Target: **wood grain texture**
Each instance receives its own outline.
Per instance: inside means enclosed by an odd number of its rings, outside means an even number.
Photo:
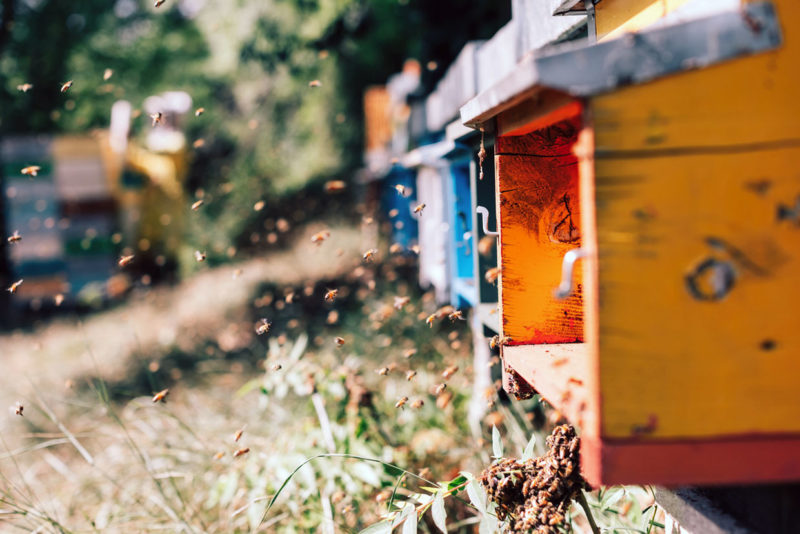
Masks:
[[[501,232],[500,245],[502,321],[503,335],[511,338],[513,344],[559,343],[580,342],[583,337],[580,273],[576,273],[576,292],[567,299],[557,300],[553,293],[560,280],[562,258],[567,251],[580,246],[580,214],[577,159],[571,150],[579,129],[579,120],[575,118],[523,136],[502,136],[497,138],[496,149],[499,213]]]

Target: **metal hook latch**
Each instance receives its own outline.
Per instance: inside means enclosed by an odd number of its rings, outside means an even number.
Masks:
[[[555,293],[556,298],[561,299],[567,298],[573,292],[573,275],[574,265],[577,260],[585,257],[588,255],[588,251],[583,248],[577,248],[568,251],[564,256],[562,264],[562,277],[559,286],[556,288]]]
[[[488,229],[489,217],[489,212],[487,208],[479,205],[476,209],[476,213],[481,217],[482,223],[482,228],[484,233],[488,236],[498,236],[500,235],[499,231],[491,231]]]

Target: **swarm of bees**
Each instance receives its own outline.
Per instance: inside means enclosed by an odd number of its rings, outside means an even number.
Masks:
[[[205,112],[205,108],[204,107],[200,107],[195,110],[195,116],[198,117],[204,113]]]
[[[394,187],[400,196],[405,198],[409,196],[411,194],[410,190],[401,184],[396,184]]]
[[[36,165],[32,165],[26,167],[21,170],[21,174],[31,176],[33,177],[38,176],[38,173],[41,169],[41,167]]]
[[[163,389],[157,393],[153,396],[152,401],[154,403],[162,402],[166,402],[166,398],[169,393],[169,389]]]
[[[233,457],[236,458],[244,455],[250,452],[250,451],[249,447],[244,447],[239,449],[238,449],[233,453]]]
[[[196,211],[204,204],[204,200],[201,199],[196,201],[191,205],[191,209],[194,211]]]
[[[317,245],[321,245],[324,241],[330,237],[330,231],[324,230],[314,234],[311,238],[311,242]]]
[[[395,408],[399,409],[401,408],[407,403],[409,399],[407,396],[404,396],[399,399],[395,405]]]
[[[343,346],[345,343],[345,339],[341,337],[336,337],[335,340],[334,340],[337,346]]]
[[[256,324],[255,329],[257,335],[262,335],[268,333],[272,324],[265,318],[261,318]]]
[[[324,185],[324,189],[326,193],[337,193],[342,191],[346,189],[347,185],[343,180],[333,180],[327,181]]]
[[[165,2],[167,0],[155,0],[154,3],[154,7],[157,8],[161,7]]]
[[[448,318],[453,322],[457,320],[466,320],[463,315],[463,312],[459,310],[455,310],[448,315]]]
[[[205,261],[207,257],[206,253],[196,250],[194,253],[195,259],[197,262],[201,262]]]
[[[24,93],[28,92],[29,90],[33,88],[33,85],[29,83],[24,83],[16,86],[16,89]]]
[[[233,438],[234,442],[238,442],[241,438],[243,434],[244,430],[245,429],[240,429],[235,433]]]
[[[501,267],[494,267],[487,270],[484,276],[485,279],[488,283],[493,284],[496,282],[501,273]]]
[[[377,253],[377,249],[372,248],[363,253],[363,260],[367,262],[368,262],[372,261],[374,257]]]
[[[128,265],[133,261],[134,257],[134,255],[122,255],[118,261],[118,264],[120,267],[124,267]]]
[[[15,415],[22,416],[23,416],[24,407],[20,402],[16,402],[14,407],[14,411]]]
[[[67,92],[72,86],[74,81],[70,80],[61,85],[60,92],[63,93]]]
[[[8,292],[12,294],[16,293],[16,292],[19,287],[23,282],[23,279],[21,279],[17,281],[12,283],[7,289]]]
[[[420,409],[424,404],[424,400],[420,399],[415,399],[411,404],[411,408],[416,409]]]
[[[417,374],[418,373],[414,370],[408,370],[406,374],[406,380],[409,381],[413,380],[413,379]]]
[[[330,289],[325,293],[324,298],[324,300],[328,302],[333,302],[337,296],[339,291],[338,289]]]
[[[406,306],[410,301],[410,297],[405,296],[401,297],[399,296],[395,296],[394,299],[393,306],[396,310],[400,310]]]
[[[158,124],[162,122],[163,118],[163,114],[160,112],[155,112],[157,113],[150,114],[149,117],[151,118],[152,122],[152,127],[154,127]]]
[[[446,380],[450,379],[458,370],[458,366],[454,365],[444,369],[446,370],[442,372],[442,377]]]
[[[12,243],[10,244],[16,243],[22,240],[22,236],[20,235],[18,231],[15,230],[12,235],[7,238],[8,243]]]
[[[113,75],[113,70],[109,68],[104,69],[103,78],[104,81],[108,81]]]
[[[425,203],[421,203],[414,207],[413,212],[416,214],[420,214],[421,216],[421,213],[426,206],[426,204]]]
[[[320,87],[322,84],[320,80],[313,80],[308,83],[309,87],[312,88]]]

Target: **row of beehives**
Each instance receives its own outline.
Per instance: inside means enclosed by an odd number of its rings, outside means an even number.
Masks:
[[[795,2],[609,0],[582,2],[514,2],[514,19],[488,42],[468,44],[434,91],[424,99],[411,99],[420,70],[411,63],[385,87],[367,93],[367,167],[384,182],[384,209],[392,215],[393,239],[405,246],[420,242],[420,283],[435,287],[439,300],[472,309],[476,327],[494,330],[500,337],[506,387],[521,392],[536,390],[581,429],[584,474],[592,483],[721,483],[800,479],[800,364],[796,358],[800,335],[793,308],[800,294],[800,174],[795,170],[800,148],[798,88],[800,13]],[[496,254],[477,254],[482,239],[498,231]],[[580,36],[582,30],[588,38],[553,47],[556,36]],[[498,288],[485,281],[488,269],[500,269]],[[557,18],[552,12],[577,12],[585,17]],[[412,212],[421,202],[427,205],[421,217]],[[549,37],[526,48],[533,35]],[[396,184],[412,195],[397,195]]]

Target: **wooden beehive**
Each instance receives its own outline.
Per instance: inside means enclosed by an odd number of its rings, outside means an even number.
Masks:
[[[684,20],[615,38],[615,27],[628,31],[642,28],[646,3],[605,0],[597,5],[598,43],[527,59],[511,77],[461,108],[465,122],[495,131],[496,195],[499,216],[503,353],[507,385],[520,392],[529,384],[581,428],[584,475],[592,484],[657,483],[669,485],[800,480],[800,330],[792,309],[800,296],[800,170],[800,102],[794,97],[800,87],[800,5],[790,0],[742,4],[741,8]],[[583,252],[568,298],[559,299],[554,291],[561,281],[563,254],[579,247]]]

